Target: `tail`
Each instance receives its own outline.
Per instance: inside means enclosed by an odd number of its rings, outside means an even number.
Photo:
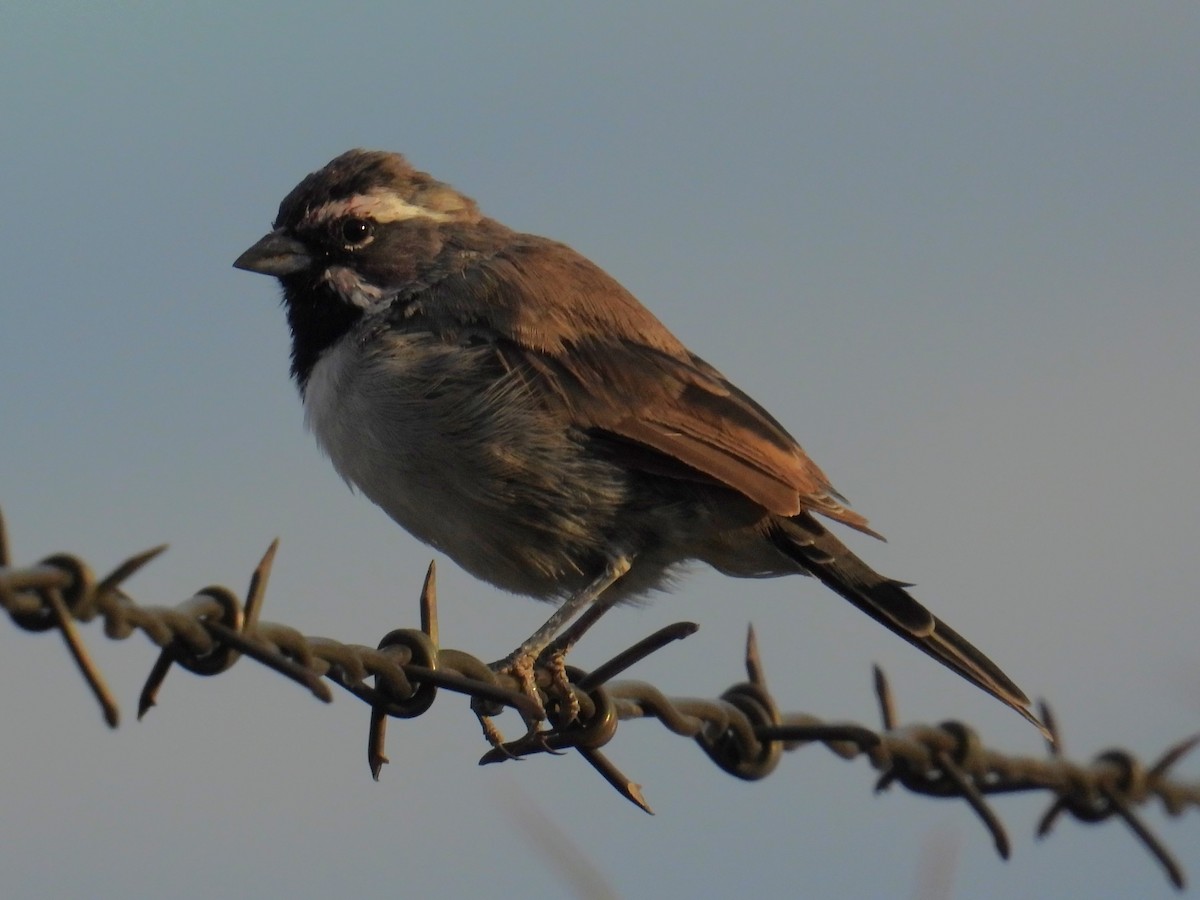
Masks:
[[[768,537],[781,552],[842,597],[911,644],[1016,711],[1036,727],[1050,741],[1052,737],[1046,728],[1028,709],[1030,702],[1018,686],[995,664],[966,640],[927,610],[905,590],[906,584],[878,575],[808,513],[790,518],[775,518],[769,528]]]

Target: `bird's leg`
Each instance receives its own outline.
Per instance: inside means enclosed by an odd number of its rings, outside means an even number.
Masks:
[[[559,634],[548,641],[539,655],[550,654],[565,657],[566,654],[599,619],[607,611],[620,599],[614,595],[595,597],[592,602],[573,623]],[[619,572],[608,582],[608,586],[629,571],[632,561],[622,558],[615,563],[620,566]],[[610,568],[610,572],[615,570]]]
[[[507,669],[523,658],[535,661],[550,644],[556,643],[555,638],[576,615],[584,611],[579,621],[565,632],[563,637],[571,636],[570,640],[563,648],[564,654],[614,601],[604,602],[603,593],[630,570],[631,558],[623,556],[610,559],[603,573],[577,593],[567,598],[541,626],[512,653],[497,665]]]
[[[540,652],[538,658],[544,660],[551,674],[552,686],[561,696],[566,706],[563,721],[568,724],[575,721],[579,714],[579,703],[572,689],[566,672],[565,659],[566,655],[573,646],[618,600],[614,595],[602,596],[596,598],[592,604],[584,610],[582,614]]]
[[[541,705],[534,674],[535,663],[545,653],[549,653],[553,682],[566,699],[568,706],[568,722],[578,715],[578,709],[565,672],[565,654],[591,625],[616,602],[616,598],[605,597],[604,592],[629,571],[632,561],[627,555],[610,559],[603,573],[560,605],[541,627],[505,658],[490,665],[493,671],[510,673],[519,681],[523,692]],[[491,742],[498,733],[484,715],[480,715],[485,732]],[[559,634],[581,610],[582,615],[556,640]]]

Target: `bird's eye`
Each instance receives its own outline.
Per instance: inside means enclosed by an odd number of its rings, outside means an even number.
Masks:
[[[353,247],[362,246],[373,236],[373,223],[366,219],[352,217],[344,220],[341,225],[341,235],[347,246]]]

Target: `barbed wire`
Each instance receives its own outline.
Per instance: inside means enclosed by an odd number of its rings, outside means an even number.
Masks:
[[[600,750],[612,740],[621,721],[651,717],[676,734],[693,739],[721,770],[748,781],[771,775],[785,753],[816,742],[846,760],[862,756],[880,773],[875,791],[898,785],[918,795],[965,800],[987,829],[999,855],[1006,860],[1012,851],[1005,827],[985,798],[992,794],[1045,791],[1054,797],[1035,830],[1043,838],[1064,814],[1088,825],[1120,818],[1179,890],[1186,884],[1182,867],[1135,810],[1157,800],[1172,818],[1200,805],[1200,783],[1174,780],[1169,771],[1200,742],[1200,733],[1177,743],[1148,765],[1121,748],[1106,750],[1086,763],[1067,760],[1051,710],[1042,702],[1040,716],[1054,738],[1045,757],[1012,756],[986,747],[976,731],[962,722],[899,725],[889,684],[880,668],[873,670],[882,728],[824,721],[807,713],[782,713],[768,686],[752,628],[744,648],[747,678],[713,699],[669,697],[647,682],[611,680],[663,646],[694,633],[698,626],[684,621],[659,630],[590,672],[568,666],[565,694],[559,673],[538,665],[534,674],[541,704],[524,694],[513,676],[496,672],[473,654],[439,646],[435,567],[431,562],[420,594],[420,628],[391,630],[375,647],[304,635],[288,625],[261,621],[260,614],[277,545],[273,542],[252,574],[244,601],[227,588],[211,585],[173,606],[140,605],[121,586],[166,548],[157,547],[130,557],[99,580],[78,556],[59,552],[29,567],[12,565],[4,520],[0,514],[0,605],[20,628],[31,631],[58,630],[111,728],[119,724],[119,707],[83,644],[76,623],[102,619],[106,637],[121,641],[140,631],[161,649],[139,697],[138,718],[151,708],[171,667],[176,665],[208,677],[229,670],[243,655],[281,673],[327,703],[333,699],[329,681],[369,704],[368,764],[376,780],[387,759],[384,750],[388,718],[416,718],[431,708],[439,688],[471,696],[474,710],[490,716],[505,707],[515,709],[532,728],[521,739],[493,746],[479,762],[489,764],[529,755],[574,750],[619,792],[646,812],[652,812],[638,785],[624,775]]]

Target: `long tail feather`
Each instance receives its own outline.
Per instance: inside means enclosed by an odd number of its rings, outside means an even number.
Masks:
[[[1015,710],[1038,729],[1047,739],[1051,739],[1048,729],[1029,711],[1029,700],[1021,689],[994,663],[964,638],[931,613],[909,594],[904,583],[879,575],[857,557],[815,519],[804,512],[795,517],[775,519],[767,533],[778,549],[831,589],[908,642],[975,685]]]

